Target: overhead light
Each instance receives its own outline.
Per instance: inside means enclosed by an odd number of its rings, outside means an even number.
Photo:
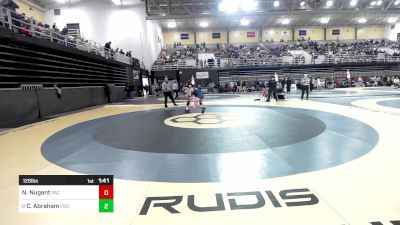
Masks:
[[[203,21],[201,23],[200,21],[200,25],[199,23],[200,27],[208,27],[209,24],[207,23],[209,22]]]
[[[330,7],[333,5],[333,1],[332,0],[328,0],[326,4],[329,8]]]
[[[305,2],[303,0],[301,3],[300,1],[300,6],[305,6]]]
[[[244,1],[238,0],[223,0],[218,6],[219,11],[230,13],[234,13],[235,12],[240,8],[245,11],[247,12],[252,11],[257,9],[258,3],[257,1],[253,0],[248,0]]]
[[[353,7],[357,5],[357,0],[353,0],[350,2],[350,6],[354,6]]]
[[[330,18],[328,17],[322,17],[321,16],[320,21],[322,24],[327,24],[329,22]]]
[[[279,1],[274,1],[273,5],[275,6],[273,7],[279,7],[280,3]]]
[[[120,5],[118,6],[122,5],[122,1],[120,0],[112,0],[112,2],[116,5]]]
[[[377,3],[378,6],[382,5],[382,0],[378,0]]]
[[[240,23],[242,26],[246,26],[249,25],[250,21],[247,19],[242,19],[241,18]]]
[[[233,13],[237,11],[239,7],[239,2],[236,0],[233,1],[223,0],[219,5],[218,7],[219,11],[230,13]]]
[[[248,11],[247,12],[256,10],[258,6],[258,2],[253,0],[249,0],[245,1],[241,1],[241,7],[244,11]]]
[[[57,0],[57,4],[58,3],[62,4],[66,2],[65,0]]]
[[[396,6],[400,4],[400,0],[398,0],[394,2],[394,6],[395,4]]]
[[[274,30],[269,30],[268,33],[269,36],[273,36],[274,34]]]
[[[367,21],[367,19],[363,17],[361,18],[360,18],[357,20],[359,24],[360,23],[366,23]]]
[[[174,22],[169,22],[167,26],[169,27],[167,28],[176,28],[177,24]]]
[[[375,1],[371,1],[370,4],[372,6],[374,6],[378,3]]]
[[[290,20],[288,19],[284,19],[280,22],[284,25],[286,25],[290,23]]]
[[[388,23],[394,23],[398,20],[397,19],[396,17],[392,17],[388,18],[387,22],[388,20]]]

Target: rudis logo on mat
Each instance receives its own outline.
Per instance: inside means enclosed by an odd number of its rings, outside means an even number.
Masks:
[[[231,127],[240,125],[245,124],[249,119],[245,116],[233,113],[217,112],[202,114],[198,113],[193,113],[181,115],[176,116],[168,118],[163,122],[169,126],[183,128],[195,128],[193,129],[202,128],[220,128]]]
[[[195,204],[196,199],[196,195],[189,195],[185,196],[181,195],[171,196],[147,197],[140,211],[140,215],[147,215],[151,211],[150,208],[162,208],[167,212],[172,214],[181,213],[181,212],[177,210],[177,206],[181,207],[187,207],[189,210],[197,212],[205,212],[224,211],[233,210],[256,209],[264,207],[275,207],[273,208],[292,207],[307,206],[314,205],[319,203],[319,199],[306,188],[300,189],[289,189],[280,191],[278,195],[269,190],[265,191],[234,192],[224,194],[220,193],[214,193],[216,202],[209,206],[199,206]],[[258,201],[250,203],[239,203],[242,198],[254,198]],[[266,206],[266,202],[270,202],[270,206]],[[224,202],[230,202],[226,206]],[[183,202],[184,198],[187,202]],[[224,198],[228,200],[224,201]]]

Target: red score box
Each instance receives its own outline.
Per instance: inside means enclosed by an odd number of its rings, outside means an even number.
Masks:
[[[100,185],[99,188],[99,199],[113,199],[113,185]]]

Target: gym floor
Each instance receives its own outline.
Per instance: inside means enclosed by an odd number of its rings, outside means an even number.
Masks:
[[[151,97],[84,110],[26,126],[0,131],[1,154],[0,173],[2,180],[0,184],[1,212],[0,225],[41,224],[61,225],[72,224],[168,225],[241,224],[307,225],[376,224],[400,224],[400,141],[400,89],[386,88],[350,88],[352,89],[314,90],[310,95],[310,100],[300,100],[299,92],[287,94],[287,100],[269,103],[258,101],[259,93],[206,95],[204,102],[207,108],[206,113],[201,115],[200,109],[192,109],[190,113],[184,113],[185,100],[178,100],[178,107],[164,109],[163,98]],[[58,175],[103,174],[114,175],[114,213],[105,214],[65,213],[18,213],[18,175],[24,174]],[[175,200],[172,211],[156,205],[164,200],[171,203]],[[152,197],[160,197],[158,201],[151,202]]]

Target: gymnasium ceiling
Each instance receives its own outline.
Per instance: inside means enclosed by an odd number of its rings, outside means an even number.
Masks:
[[[363,14],[351,13],[343,15],[344,14],[329,14],[330,18],[329,23],[323,24],[319,21],[327,15],[321,14],[310,14],[308,15],[297,15],[293,14],[289,15],[255,16],[227,17],[194,18],[188,19],[173,19],[161,20],[161,25],[164,30],[184,30],[219,29],[237,29],[249,27],[250,28],[259,28],[282,27],[316,26],[350,26],[359,25],[357,20],[362,17],[366,18],[367,22],[361,25],[388,25],[388,18],[395,17],[399,17],[399,14],[385,14],[379,13]],[[242,26],[240,23],[241,18],[245,18],[250,21],[250,24],[246,26]],[[202,28],[199,24],[205,20],[208,24],[208,28]],[[288,17],[290,22],[288,25],[284,25],[280,22]],[[170,22],[177,24],[175,28],[167,27]]]
[[[230,4],[235,2],[240,5],[246,5],[251,2],[257,2],[257,6],[250,11],[241,10],[240,6],[236,12],[230,13],[220,11],[219,4],[224,0],[122,0],[122,4],[126,6],[137,4],[145,4],[146,11],[148,20],[159,20],[164,30],[170,30],[191,29],[195,30],[204,29],[233,29],[249,27],[255,28],[272,27],[309,26],[334,26],[357,25],[359,18],[364,18],[368,21],[363,25],[388,25],[388,18],[394,18],[400,21],[400,0],[381,0],[381,4],[372,4],[373,1],[378,2],[379,0],[279,0],[279,6],[276,6],[275,0],[225,0]],[[30,0],[47,9],[62,6],[55,0]],[[109,0],[65,0],[67,4],[72,4],[84,1],[104,2],[106,4],[114,4]],[[239,21],[244,18],[251,22],[246,26],[242,26]],[[208,27],[204,28],[200,27],[200,22],[208,22]],[[325,24],[320,23],[322,18],[329,18],[329,22]],[[289,24],[281,24],[284,19],[290,20]],[[167,25],[172,23],[177,25],[172,28]],[[332,5],[328,6],[328,1],[332,1]]]
[[[64,5],[74,4],[87,1],[97,2],[109,4],[114,4],[110,1],[112,0],[27,0],[34,3],[46,9],[49,9],[63,6]],[[138,4],[141,2],[143,2],[143,0],[122,0],[123,5],[128,6]],[[62,2],[64,3],[59,3]]]
[[[364,18],[368,21],[364,25],[384,25],[388,24],[388,18],[395,18],[400,20],[400,0],[382,0],[379,4],[377,0],[331,0],[333,5],[329,6],[328,0],[279,0],[278,7],[275,0],[253,0],[258,3],[254,10],[246,12],[239,7],[237,11],[233,13],[222,12],[218,5],[224,0],[146,0],[147,4],[147,11],[148,19],[161,19],[161,24],[165,30],[194,29],[201,29],[200,23],[206,21],[208,25],[207,29],[215,29],[219,28],[230,29],[249,27],[257,28],[283,26],[339,26],[359,24],[358,19]],[[250,24],[246,26],[240,25],[240,20],[244,18],[249,20]],[[243,3],[247,4],[251,2],[250,0],[237,0],[239,5]],[[329,18],[329,22],[325,24],[320,23],[323,18]],[[287,19],[291,22],[287,25],[281,23],[283,19]],[[172,28],[168,27],[168,23],[176,23],[176,27]],[[375,1],[375,4],[370,2]]]

